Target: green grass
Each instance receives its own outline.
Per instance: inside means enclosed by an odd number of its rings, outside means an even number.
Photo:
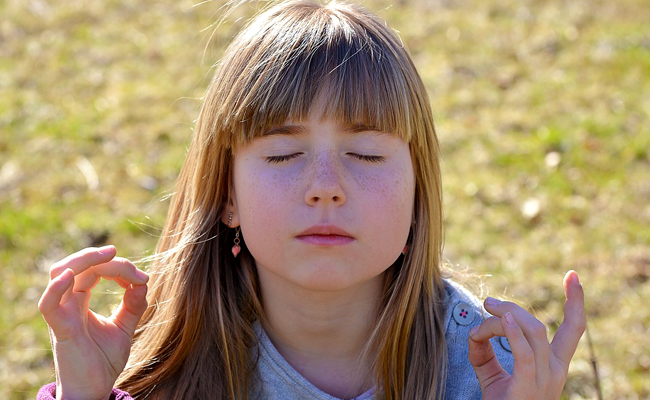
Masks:
[[[650,308],[650,104],[650,32],[647,27],[650,4],[645,0],[507,2],[487,0],[389,2],[369,0],[364,3],[389,21],[409,49],[429,90],[443,150],[446,236],[445,256],[460,268],[468,267],[484,278],[493,293],[504,294],[526,305],[554,331],[561,321],[563,300],[561,280],[566,269],[578,269],[586,291],[589,327],[598,359],[604,395],[610,399],[650,398]],[[218,30],[208,45],[210,31],[199,32],[218,17],[218,3],[192,7],[192,1],[121,0],[48,2],[0,1],[0,154],[0,350],[0,397],[12,400],[34,398],[37,388],[54,379],[47,329],[35,306],[47,282],[47,270],[53,262],[85,246],[114,243],[122,256],[136,259],[151,253],[164,220],[169,195],[189,142],[201,98],[224,44],[243,23],[235,18],[251,11],[246,6]],[[596,398],[588,350],[584,337],[570,369],[564,399]],[[106,314],[120,293],[113,284],[101,284],[91,305]],[[525,216],[524,205],[539,205],[538,211]]]

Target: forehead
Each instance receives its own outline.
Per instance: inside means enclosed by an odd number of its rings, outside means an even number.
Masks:
[[[271,128],[263,133],[260,137],[267,137],[275,135],[287,135],[289,136],[309,133],[311,127],[313,127],[313,123],[306,123],[287,121],[286,123],[280,126]],[[335,122],[320,119],[317,123],[324,123],[333,126],[336,131],[347,134],[356,134],[365,132],[386,133],[375,126],[362,123],[357,123]]]

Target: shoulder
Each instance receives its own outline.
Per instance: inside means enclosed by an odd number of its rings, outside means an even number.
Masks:
[[[469,331],[474,327],[479,325],[491,315],[484,309],[481,301],[464,287],[454,281],[447,279],[443,280],[446,293],[445,300],[445,338],[447,345],[448,355],[447,376],[445,394],[447,398],[481,399],[481,396],[477,378],[471,365],[468,360],[468,350]],[[496,356],[504,369],[511,373],[514,361],[506,339],[497,337],[490,339]]]

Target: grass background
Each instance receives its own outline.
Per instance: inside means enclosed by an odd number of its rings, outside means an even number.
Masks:
[[[388,21],[408,47],[429,90],[442,144],[446,219],[446,256],[450,263],[482,275],[491,292],[518,300],[549,325],[551,335],[562,319],[562,276],[567,269],[578,269],[585,287],[589,325],[605,399],[650,398],[650,282],[650,24],[650,2],[643,0],[508,1],[490,0],[368,0],[363,3]],[[169,194],[187,148],[201,99],[221,50],[254,7],[242,7],[208,39],[213,29],[201,32],[220,16],[218,1],[195,6],[193,1],[115,0],[88,1],[0,0],[0,151],[0,399],[32,399],[40,386],[54,379],[46,325],[37,310],[37,302],[47,282],[47,270],[53,262],[83,247],[113,243],[121,256],[138,259],[151,253],[164,219]],[[570,370],[563,399],[597,398],[587,344],[584,336]],[[119,293],[114,285],[101,285],[93,299],[93,308],[107,314]]]

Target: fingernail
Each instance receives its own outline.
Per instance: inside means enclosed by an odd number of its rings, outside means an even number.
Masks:
[[[500,302],[500,301],[492,297],[487,297],[486,299],[486,303],[491,306],[495,306],[499,304]]]
[[[514,319],[511,314],[511,313],[507,312],[504,316],[507,323],[510,327],[515,327],[516,325],[516,323]]]
[[[104,254],[110,252],[115,247],[112,245],[105,245],[107,246],[100,247],[98,250],[98,252]]]
[[[136,273],[137,277],[146,282],[147,280],[148,282],[149,277],[144,271],[137,269],[136,268]]]
[[[583,284],[581,283],[578,275],[577,272],[573,271],[573,280],[574,284],[579,285]]]
[[[473,327],[470,331],[470,336],[473,337],[479,330],[479,326],[477,326]]]
[[[71,277],[74,277],[74,272],[72,269],[68,268],[60,275],[60,279],[65,281]]]

